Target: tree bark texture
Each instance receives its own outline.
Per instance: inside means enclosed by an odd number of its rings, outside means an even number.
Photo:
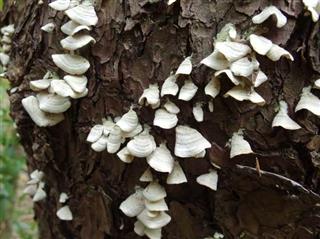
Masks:
[[[48,69],[63,74],[52,62],[51,54],[64,52],[59,42],[64,37],[60,30],[49,34],[41,31],[39,27],[53,20],[59,28],[67,20],[65,16],[48,8],[48,0],[39,6],[36,1],[28,0],[19,2],[17,7],[8,2],[2,17],[3,23],[15,23],[16,29],[8,74],[12,87],[18,87],[17,91],[10,93],[11,111],[27,155],[29,170],[40,169],[45,172],[47,199],[34,205],[37,220],[40,227],[40,239],[140,238],[133,232],[134,219],[128,218],[119,211],[119,204],[133,191],[138,179],[147,167],[145,160],[139,159],[128,165],[106,152],[98,153],[92,151],[86,141],[86,136],[93,125],[101,122],[102,118],[109,115],[118,116],[126,112],[131,104],[135,104],[145,88],[151,83],[161,84],[186,56],[192,55],[195,66],[191,78],[201,89],[191,103],[174,100],[180,107],[179,124],[187,124],[199,130],[213,145],[204,159],[179,159],[189,182],[181,185],[165,185],[168,195],[166,199],[173,221],[163,229],[163,238],[174,239],[195,239],[210,236],[216,231],[224,232],[225,238],[320,238],[320,197],[319,193],[320,141],[319,131],[320,119],[304,110],[293,115],[303,129],[289,132],[280,128],[270,128],[277,102],[283,98],[288,104],[291,115],[303,87],[311,84],[320,74],[319,46],[320,42],[319,23],[313,23],[310,17],[305,15],[301,1],[237,0],[179,0],[170,7],[162,0],[98,0],[96,8],[100,20],[92,33],[98,43],[80,52],[90,60],[92,68],[87,72],[89,93],[87,97],[73,101],[72,107],[65,114],[66,119],[55,127],[39,128],[32,121],[21,105],[21,100],[32,93],[29,87],[29,81],[41,78]],[[214,112],[205,111],[205,122],[199,123],[194,120],[192,114],[192,102],[208,99],[202,92],[213,71],[198,63],[213,51],[213,38],[226,23],[233,23],[242,34],[252,27],[251,17],[270,4],[278,6],[288,18],[288,22],[284,28],[278,29],[270,18],[265,25],[269,30],[266,34],[269,39],[287,49],[296,59],[292,63],[284,59],[275,63],[258,56],[261,68],[270,79],[256,90],[268,103],[262,107],[246,102],[240,102],[221,96],[233,85],[226,80],[222,84],[222,93],[214,101]],[[229,159],[225,143],[239,127],[245,128],[245,136],[256,154]],[[197,184],[194,178],[209,171],[211,161],[220,165],[218,190],[213,192]],[[59,205],[58,200],[60,192],[66,192],[71,196],[69,204],[75,219],[69,223],[58,219],[55,214]],[[155,128],[151,131],[159,144],[164,138],[173,152],[175,136],[174,130],[162,130]],[[154,111],[144,107],[138,114],[142,122],[152,124]],[[263,171],[260,176],[255,169],[257,158]],[[165,175],[159,175],[160,179],[165,183]],[[187,78],[180,77],[180,85]]]

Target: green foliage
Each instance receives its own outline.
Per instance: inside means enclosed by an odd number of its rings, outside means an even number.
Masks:
[[[16,134],[13,122],[9,115],[9,104],[6,90],[10,87],[6,79],[0,78],[0,239],[12,238],[12,233],[22,239],[36,238],[36,225],[32,218],[32,204],[26,205],[26,195],[19,196],[21,193],[16,192],[23,190],[24,185],[18,185],[19,176],[25,167],[25,160],[24,155],[19,145],[19,140]],[[31,215],[29,221],[20,219],[27,216],[26,215]]]
[[[3,0],[0,0],[0,10],[4,9],[3,8]]]

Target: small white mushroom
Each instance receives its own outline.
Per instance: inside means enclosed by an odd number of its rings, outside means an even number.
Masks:
[[[215,49],[212,53],[201,61],[201,64],[203,64],[212,69],[217,70],[222,70],[228,68],[230,63],[229,62],[225,57],[225,56]]]
[[[249,60],[247,56],[236,61],[231,64],[230,69],[234,75],[238,76],[249,77],[253,72],[254,68],[254,64],[250,61]]]
[[[12,43],[11,36],[5,35],[1,38],[1,42],[5,44],[11,44]]]
[[[86,141],[89,142],[93,143],[97,141],[103,134],[104,130],[104,126],[99,124],[91,128],[91,129],[87,137]]]
[[[101,152],[107,148],[108,142],[108,137],[104,135],[102,135],[98,140],[91,145],[91,148],[96,152]]]
[[[121,161],[123,161],[125,163],[130,163],[134,160],[134,156],[131,155],[127,148],[128,147],[124,147],[124,148],[120,150],[117,154],[117,155]]]
[[[87,2],[85,2],[77,6],[67,10],[65,13],[70,19],[82,25],[88,26],[92,26],[97,24],[98,22],[98,18],[95,10],[91,3]]]
[[[170,75],[164,82],[161,89],[161,97],[163,97],[165,95],[172,95],[174,96],[178,94],[179,88],[177,84],[176,83],[177,76],[175,75]]]
[[[138,220],[142,222],[147,228],[154,229],[159,229],[165,226],[171,221],[171,217],[166,213],[162,211],[160,212],[152,212],[145,209],[137,216]]]
[[[292,55],[286,50],[275,44],[273,44],[271,48],[266,55],[270,60],[275,61],[279,61],[282,56],[292,61],[294,61],[294,59]]]
[[[240,59],[251,53],[251,48],[245,44],[236,42],[217,42],[215,45],[215,49],[224,55],[226,59],[230,62],[232,62]]]
[[[46,198],[47,195],[45,191],[44,190],[44,185],[46,185],[42,182],[40,182],[38,187],[34,195],[32,200],[34,201],[32,202],[37,202],[42,200]]]
[[[51,80],[45,79],[40,79],[42,80],[38,80],[30,81],[29,86],[30,84],[30,88],[34,91],[38,91],[45,90],[50,87]]]
[[[187,57],[186,57],[179,66],[175,74],[176,75],[181,75],[179,74],[188,75],[191,73],[192,69],[192,67],[191,56]]]
[[[168,99],[167,98],[167,102],[163,105],[164,109],[165,109],[170,113],[174,114],[178,114],[180,112],[180,108],[179,110],[178,106]]]
[[[11,25],[7,25],[1,28],[0,30],[3,35],[8,35],[6,36],[10,35],[9,36],[13,34],[15,30],[14,25],[15,24],[9,24]]]
[[[143,94],[141,96],[138,101],[140,105],[149,105],[153,108],[157,108],[159,106],[160,102],[159,89],[158,84],[150,84],[148,88],[144,90]]]
[[[136,193],[131,194],[127,199],[120,204],[119,208],[126,216],[130,217],[134,217],[139,215],[144,209],[145,208],[143,195],[143,191],[141,188],[137,188],[135,192]]]
[[[120,149],[122,141],[122,133],[120,127],[117,125],[115,125],[111,130],[108,136],[107,143],[107,149],[108,153],[112,154],[117,152]]]
[[[73,36],[69,36],[61,40],[60,43],[63,48],[67,50],[73,51],[81,48],[89,44],[90,43],[94,43],[96,42],[94,38],[89,35],[83,34],[78,34],[80,35]]]
[[[205,90],[205,94],[211,96],[213,98],[215,98],[220,92],[221,87],[220,80],[216,77],[212,77],[211,79],[205,87],[204,92]]]
[[[227,76],[231,81],[233,84],[238,85],[240,84],[240,82],[238,78],[234,76],[231,70],[229,69],[225,69],[227,70],[222,70],[215,72],[214,76],[218,77],[219,76],[222,74],[228,75]]]
[[[272,123],[272,127],[277,127],[277,126],[290,130],[296,130],[301,128],[301,126],[299,125],[289,117],[288,112],[288,106],[286,102],[284,101],[280,101],[279,104],[279,110],[275,117],[274,118]]]
[[[52,113],[56,114],[65,112],[66,111],[71,107],[71,103],[69,99],[64,97],[62,97],[59,95],[50,94],[46,93],[39,93],[38,92],[37,97],[39,104],[39,108],[43,111],[47,112],[48,113]]]
[[[167,195],[165,190],[158,182],[154,181],[152,182],[150,182],[147,187],[143,190],[143,195],[145,198],[146,199],[150,201],[158,201],[166,197]]]
[[[55,24],[53,23],[49,23],[41,27],[41,30],[47,32],[47,33],[51,33],[55,28]]]
[[[198,87],[191,81],[193,80],[186,80],[183,86],[181,87],[178,98],[180,100],[186,101],[190,101],[195,95],[198,89]]]
[[[70,86],[63,80],[52,80],[50,83],[50,89],[49,87],[48,92],[53,94],[54,93],[62,97],[68,97],[74,94],[74,92]]]
[[[319,20],[320,4],[318,0],[303,0],[303,2],[308,11],[311,13],[312,19],[315,23],[316,22]]]
[[[69,74],[76,75],[81,75],[85,73],[89,68],[90,64],[88,60],[78,55],[62,54],[54,54],[53,53],[52,58],[56,66],[63,70]]]
[[[265,101],[257,92],[250,88],[246,87],[238,86],[236,86],[232,88],[232,89],[225,93],[224,97],[228,97],[230,96],[239,101],[242,101],[247,100],[259,105],[264,105],[265,103]]]
[[[173,169],[174,164],[174,160],[169,149],[167,147],[165,143],[161,143],[160,146],[155,149],[146,159],[150,167],[159,172],[168,173],[170,173]]]
[[[157,126],[164,129],[169,129],[174,128],[177,124],[178,120],[177,115],[169,112],[165,109],[160,108],[155,111],[155,116],[153,121],[153,125]]]
[[[236,39],[237,37],[237,32],[235,27],[234,24],[230,23],[228,23],[223,27],[217,35],[216,37],[216,41],[224,42],[225,41],[231,41]]]
[[[61,203],[65,203],[69,198],[67,194],[63,192],[62,192],[59,197],[59,202]]]
[[[278,29],[279,28],[283,27],[287,22],[287,19],[285,15],[283,15],[281,11],[276,7],[271,5],[272,6],[267,7],[260,13],[252,18],[252,22],[255,24],[261,24],[271,16],[273,15],[276,17],[277,23],[276,25]]]
[[[217,190],[218,178],[218,176],[217,171],[213,170],[209,171],[211,172],[198,176],[196,180],[199,184],[207,187],[215,191]]]
[[[186,183],[187,181],[187,179],[183,170],[178,161],[176,161],[175,160],[174,165],[172,172],[168,175],[166,182],[168,184],[179,184]]]
[[[152,182],[153,180],[153,176],[151,171],[149,167],[148,167],[142,175],[140,176],[139,181],[144,182]]]
[[[133,130],[129,132],[122,132],[122,137],[125,138],[132,138],[142,132],[143,128],[142,128],[141,124],[137,124],[139,125]]]
[[[49,2],[49,6],[55,10],[59,11],[63,11],[67,10],[70,4],[70,0],[56,0],[54,1],[50,3]]]
[[[250,43],[253,48],[258,54],[262,55],[266,55],[267,53],[271,48],[273,44],[270,40],[262,36],[254,35],[256,34],[251,34],[249,37]]]
[[[22,104],[24,108],[27,112],[33,121],[40,127],[54,126],[64,120],[64,118],[63,114],[52,114],[46,113],[41,110],[39,106],[39,102],[35,96],[28,96],[22,100]]]
[[[153,136],[149,134],[149,129],[145,129],[143,132],[136,136],[131,140],[128,142],[127,147],[131,155],[141,158],[146,157],[152,153],[155,149],[156,148],[156,144]]]
[[[258,87],[269,79],[268,78],[267,76],[263,71],[259,70],[257,74],[255,79],[254,80],[254,87]]]
[[[239,131],[233,133],[232,137],[230,140],[230,148],[231,146],[230,154],[230,158],[232,158],[236,156],[245,154],[249,154],[253,153],[253,152],[249,143],[249,142],[244,139],[243,134],[243,129],[239,129]]]
[[[71,36],[72,36],[77,33],[83,30],[91,31],[91,27],[85,25],[81,25],[71,20],[61,26],[61,31],[65,34]]]
[[[304,87],[300,96],[300,99],[297,105],[296,104],[295,112],[296,112],[303,109],[307,110],[314,114],[318,116],[320,116],[320,99],[313,94],[311,92],[311,86],[307,86],[309,87]]]
[[[141,237],[145,235],[145,227],[138,219],[134,224],[134,231],[137,235],[141,236]]]
[[[193,157],[201,152],[207,148],[210,148],[211,146],[210,142],[203,137],[197,130],[192,128],[188,126],[177,126],[176,129],[176,136],[175,147],[174,152],[176,156],[184,158],[191,157]]]
[[[73,220],[73,216],[69,206],[67,205],[65,206],[64,206],[58,210],[56,214],[59,219],[65,221],[69,221]]]
[[[9,64],[10,60],[10,59],[9,55],[4,53],[0,52],[0,61],[3,66],[7,66]]]
[[[115,124],[118,125],[122,131],[126,132],[130,132],[137,128],[137,127],[139,123],[138,117],[136,112],[131,107],[129,111],[122,116],[120,120]]]
[[[145,207],[150,211],[156,211],[154,212],[161,211],[168,211],[168,207],[164,199],[161,199],[157,201],[153,201],[145,200]]]
[[[204,112],[202,106],[203,108],[203,102],[196,102],[194,106],[193,105],[193,110],[192,110],[194,118],[195,118],[197,122],[203,122],[204,118]]]
[[[41,171],[36,169],[37,170],[35,170],[30,174],[30,178],[33,180],[36,180],[37,183],[41,181],[42,180],[44,176],[44,172]]]
[[[86,76],[83,75],[79,76],[69,75],[67,75],[63,78],[68,84],[75,92],[80,93],[84,92],[86,88],[88,80]]]

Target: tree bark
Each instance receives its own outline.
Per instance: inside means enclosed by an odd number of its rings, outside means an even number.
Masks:
[[[305,16],[302,3],[296,0],[279,1],[181,0],[169,7],[164,0],[119,1],[109,0],[98,0],[96,8],[100,21],[91,33],[98,43],[80,52],[90,60],[92,68],[87,72],[89,93],[87,97],[73,101],[72,106],[65,114],[65,121],[53,127],[41,128],[36,126],[22,107],[21,100],[32,93],[29,87],[29,81],[41,78],[48,69],[64,74],[53,65],[50,55],[63,51],[59,43],[64,35],[59,31],[48,34],[41,31],[39,27],[53,20],[59,27],[67,20],[64,15],[49,9],[47,0],[40,6],[37,1],[27,0],[19,3],[19,8],[8,2],[2,18],[3,22],[14,22],[16,27],[8,76],[13,87],[18,87],[15,92],[10,93],[11,113],[16,123],[21,142],[28,156],[28,170],[40,169],[45,172],[47,199],[34,205],[36,218],[39,223],[40,238],[50,239],[75,238],[87,239],[118,238],[139,238],[133,231],[134,219],[127,218],[118,208],[120,203],[133,192],[140,176],[147,167],[145,160],[138,159],[126,166],[114,155],[93,152],[86,142],[86,136],[93,125],[101,122],[102,118],[109,115],[118,116],[126,112],[131,104],[135,104],[145,88],[151,83],[161,84],[186,56],[192,55],[193,62],[198,63],[213,51],[213,38],[226,23],[234,23],[242,34],[252,27],[251,17],[270,4],[278,6],[288,18],[285,28],[277,29],[272,18],[265,26],[270,29],[266,34],[275,44],[279,44],[291,52],[295,59],[292,63],[284,59],[275,63],[258,56],[261,68],[270,79],[257,90],[268,103],[263,107],[245,102],[240,102],[221,96],[233,85],[226,81],[222,83],[222,92],[214,101],[214,112],[205,111],[205,122],[197,123],[192,116],[192,103],[207,99],[203,93],[198,93],[191,103],[175,101],[180,106],[179,124],[187,124],[199,130],[213,145],[204,159],[189,159],[179,160],[188,178],[188,183],[180,185],[165,185],[168,195],[166,199],[172,220],[164,229],[163,238],[195,239],[211,236],[217,231],[223,232],[226,238],[320,238],[320,198],[319,191],[320,139],[319,135],[320,119],[306,111],[295,113],[295,119],[303,128],[292,132],[279,128],[271,128],[275,105],[281,98],[286,100],[291,114],[303,87],[311,84],[320,73],[319,42],[319,23],[313,23],[310,16]],[[225,145],[231,136],[240,127],[245,129],[245,136],[256,154],[229,159]],[[197,184],[194,178],[209,171],[211,161],[220,165],[218,190],[213,192]],[[71,196],[69,204],[75,220],[65,223],[56,217],[60,192],[66,192]],[[209,68],[196,64],[191,77],[202,91],[213,73]],[[174,147],[174,130],[162,130],[155,128],[151,131],[158,143],[165,138],[171,151]],[[150,109],[141,109],[139,116],[143,123],[152,124],[154,112]],[[256,160],[258,158],[262,172],[260,176],[256,170]],[[164,175],[159,175],[160,181],[165,181]]]

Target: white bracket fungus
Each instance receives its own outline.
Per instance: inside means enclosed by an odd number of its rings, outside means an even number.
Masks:
[[[232,158],[236,156],[245,154],[249,154],[253,153],[253,152],[249,143],[249,142],[244,139],[243,134],[243,129],[239,129],[239,131],[234,133],[233,134],[231,139],[230,140],[230,158]]]
[[[170,151],[167,147],[165,143],[161,143],[160,146],[155,149],[146,159],[150,167],[159,172],[167,173],[171,173],[173,169],[174,165],[174,161],[173,156],[172,156]]]
[[[272,123],[272,127],[276,127],[279,126],[285,129],[290,130],[296,130],[301,128],[301,126],[299,125],[288,116],[288,106],[286,102],[284,101],[280,101],[279,104],[279,110],[275,117],[274,118]]]
[[[44,190],[45,183],[42,180],[44,176],[44,174],[42,171],[36,170],[30,174],[30,178],[32,178],[27,182],[27,186],[24,190],[24,194],[25,193],[33,197],[33,202],[37,202],[42,200],[46,198],[46,193]]]
[[[320,4],[319,0],[302,0],[302,1],[304,4],[306,8],[311,14],[311,15],[313,22],[317,22],[319,20]]]
[[[177,76],[175,75],[170,75],[164,82],[161,89],[161,97],[165,96],[166,95],[173,95],[173,96],[177,95],[178,91],[179,91],[179,87],[176,82],[177,78]]]
[[[65,206],[64,206],[59,209],[56,214],[59,219],[65,221],[69,221],[73,220],[73,216],[69,206],[67,205]]]
[[[215,98],[220,92],[221,86],[219,78],[214,76],[214,78],[213,76],[207,85],[206,85],[204,90],[206,95],[208,95],[212,97],[213,98]]]
[[[176,75],[181,75],[181,74],[185,75],[189,75],[191,73],[192,69],[192,67],[191,56],[187,57],[186,57],[179,66],[175,74]]]
[[[164,109],[161,108],[156,110],[154,119],[153,124],[154,125],[164,129],[169,129],[173,128],[177,125],[178,119],[176,114],[175,113],[171,113]]]
[[[193,80],[186,80],[183,86],[181,87],[178,98],[180,100],[186,101],[190,101],[195,95],[198,89],[198,87],[191,81]]]
[[[170,173],[169,174],[166,181],[167,184],[180,184],[188,182],[185,174],[183,170],[178,161],[176,161],[175,160],[174,165],[172,172]]]
[[[144,105],[148,106],[149,105],[154,109],[159,107],[160,103],[159,88],[158,84],[150,84],[148,88],[144,90],[143,94],[141,96],[138,101],[140,105]]]
[[[210,169],[212,170],[208,173],[198,176],[196,180],[199,184],[207,187],[211,189],[212,190],[216,191],[217,189],[218,179],[218,175],[216,170]]]
[[[276,18],[277,23],[276,24],[277,28],[281,28],[282,27],[287,23],[287,19],[285,15],[281,14],[283,13],[276,7],[274,6],[271,6],[267,7],[260,13],[252,18],[252,22],[255,24],[261,24],[271,16],[274,15]]]
[[[55,28],[55,24],[53,23],[49,23],[41,27],[41,30],[47,32],[47,33],[51,33]]]
[[[175,147],[174,152],[176,156],[183,158],[193,157],[195,156],[204,150],[211,147],[211,146],[210,142],[201,135],[197,130],[192,128],[188,126],[177,126],[176,129],[176,136]]]
[[[204,112],[202,106],[203,108],[203,102],[196,102],[193,107],[193,108],[192,112],[194,117],[197,122],[203,122],[204,118]]]
[[[304,88],[303,89],[298,104],[296,105],[295,112],[299,111],[300,110],[305,109],[318,116],[320,116],[320,99],[315,96],[315,95],[311,93],[311,86],[309,86]]]

